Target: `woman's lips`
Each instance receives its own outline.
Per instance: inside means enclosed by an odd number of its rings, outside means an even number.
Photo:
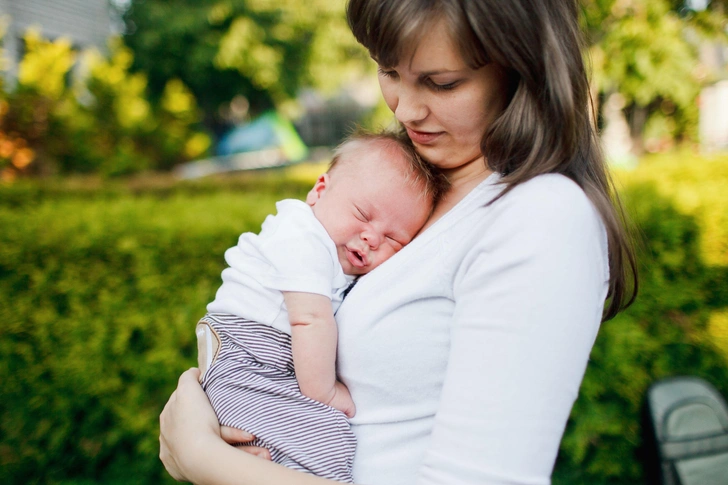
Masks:
[[[443,132],[433,132],[417,131],[410,128],[406,126],[407,133],[410,139],[415,143],[424,145],[432,143],[435,139],[439,137]]]

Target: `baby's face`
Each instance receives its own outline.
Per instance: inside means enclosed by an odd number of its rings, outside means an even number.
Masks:
[[[339,259],[345,274],[358,275],[367,273],[388,259],[414,238],[426,221],[431,211],[431,201],[423,195],[423,188],[406,181],[403,169],[405,162],[396,150],[380,147],[381,143],[371,143],[372,147],[343,155],[354,158],[340,161],[332,173],[322,175],[307,197],[307,202],[336,245]]]

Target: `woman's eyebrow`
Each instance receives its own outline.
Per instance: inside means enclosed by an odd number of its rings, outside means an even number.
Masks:
[[[464,71],[466,69],[459,69],[455,70],[447,69],[437,69],[439,70],[425,71],[420,73],[418,77],[424,77],[443,74],[447,74],[460,73]]]

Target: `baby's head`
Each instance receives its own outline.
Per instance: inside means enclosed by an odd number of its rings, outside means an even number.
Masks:
[[[305,199],[336,245],[340,262],[345,274],[358,275],[367,273],[386,260],[414,238],[429,217],[436,202],[447,186],[444,177],[433,167],[421,160],[408,140],[397,135],[388,133],[373,134],[357,133],[348,138],[336,151],[327,173],[321,176]]]

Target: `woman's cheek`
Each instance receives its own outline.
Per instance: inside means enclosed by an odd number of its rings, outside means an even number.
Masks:
[[[395,112],[397,105],[396,87],[391,79],[386,78],[380,74],[379,81],[380,89],[386,104],[391,111]]]

